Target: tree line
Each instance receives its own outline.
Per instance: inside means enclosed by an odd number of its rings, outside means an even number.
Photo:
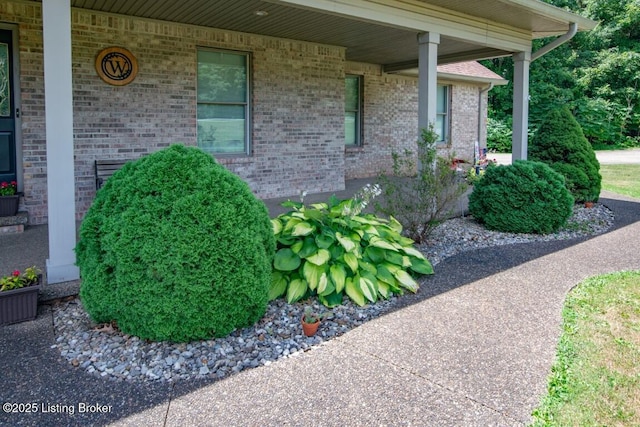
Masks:
[[[534,133],[537,126],[546,112],[567,105],[581,126],[587,138],[596,149],[608,146],[640,146],[640,18],[640,0],[544,0],[549,4],[566,9],[599,22],[598,27],[589,32],[579,32],[573,39],[531,63],[530,74],[530,134]],[[488,148],[498,150],[511,149],[512,98],[514,88],[511,84],[494,88],[489,94]],[[513,78],[513,61],[511,56],[484,61],[483,64],[512,82]],[[533,52],[549,42],[554,38],[534,40]]]

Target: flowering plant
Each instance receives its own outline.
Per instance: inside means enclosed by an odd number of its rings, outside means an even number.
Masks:
[[[0,196],[8,196],[16,194],[17,190],[17,185],[16,181],[14,181],[8,182],[4,181],[0,183]]]
[[[25,287],[30,286],[38,282],[38,276],[40,272],[35,266],[24,269],[26,270],[22,274],[19,270],[15,270],[11,275],[2,277],[0,280],[0,291],[7,291],[21,288]]]

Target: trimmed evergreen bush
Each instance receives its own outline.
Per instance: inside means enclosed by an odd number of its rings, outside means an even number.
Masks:
[[[86,310],[95,322],[115,322],[123,332],[150,340],[185,341],[225,336],[235,329],[253,324],[263,316],[266,310],[271,276],[271,265],[275,250],[275,239],[266,206],[253,195],[246,183],[219,164],[209,155],[196,148],[174,145],[168,148],[127,164],[112,176],[99,191],[80,228],[80,240],[76,248],[77,261],[82,277],[80,296]]]
[[[592,201],[598,201],[601,188],[601,176],[599,172],[600,166],[592,147],[584,135],[580,126],[566,106],[562,108],[550,111],[543,119],[529,147],[529,159],[546,163],[565,177],[567,187],[577,202]]]
[[[471,214],[488,228],[504,232],[545,234],[556,231],[565,224],[568,218],[572,215],[574,200],[565,186],[563,176],[553,170],[544,163],[519,160],[510,165],[488,168],[483,178],[476,183],[469,197],[469,209]]]

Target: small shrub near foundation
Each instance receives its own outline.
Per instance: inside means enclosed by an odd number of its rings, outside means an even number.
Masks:
[[[516,161],[511,165],[488,168],[483,178],[476,183],[469,197],[469,209],[471,214],[488,228],[504,232],[544,234],[554,232],[564,225],[573,212],[574,199],[565,186],[563,176],[553,170],[544,163],[528,161]]]

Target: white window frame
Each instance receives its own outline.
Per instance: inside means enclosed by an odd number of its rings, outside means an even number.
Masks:
[[[348,112],[356,112],[356,119],[355,140],[354,144],[347,144],[345,139],[345,147],[349,148],[352,147],[360,147],[363,145],[362,141],[363,115],[363,89],[364,85],[363,81],[364,79],[362,75],[350,74],[345,75],[345,81],[350,78],[353,79],[357,79],[358,85],[358,102],[356,110],[346,110],[346,99],[345,100],[345,114]],[[344,97],[346,98],[346,92]]]
[[[251,69],[252,57],[250,52],[211,48],[199,46],[196,53],[203,51],[216,52],[241,56],[245,56],[246,78],[246,97],[245,102],[241,103],[231,102],[202,102],[198,100],[198,89],[196,86],[196,102],[197,106],[202,105],[240,105],[244,106],[245,114],[245,122],[244,126],[245,130],[244,147],[244,151],[230,152],[219,152],[212,150],[204,150],[215,156],[225,156],[229,157],[243,155],[249,155],[251,152],[251,118],[252,108],[251,101],[252,97],[251,90]],[[197,135],[197,125],[196,127],[196,142],[199,147],[199,139]],[[196,116],[196,125],[199,119]],[[200,63],[196,60],[197,66]]]
[[[440,139],[436,143],[441,145],[449,143],[450,137],[450,123],[451,103],[451,99],[452,85],[438,84],[438,88],[442,87],[445,89],[444,98],[445,96],[444,103],[445,101],[444,112],[436,111],[436,117],[443,117],[443,129],[436,129],[436,131],[443,131]],[[437,99],[436,105],[439,106],[440,104]],[[439,94],[440,90],[436,92]]]

